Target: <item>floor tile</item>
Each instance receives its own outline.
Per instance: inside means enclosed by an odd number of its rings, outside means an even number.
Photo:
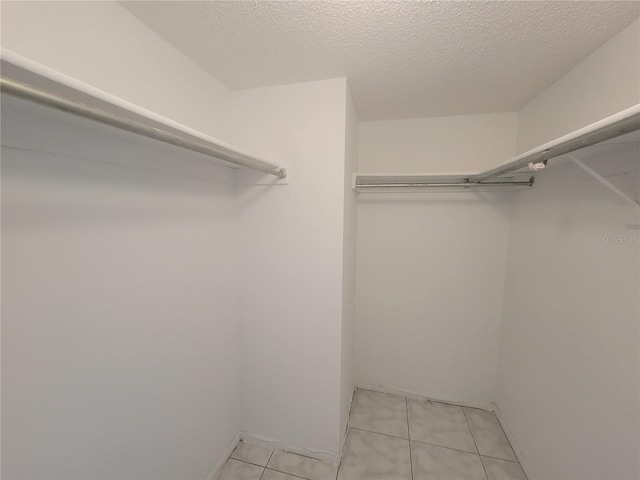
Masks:
[[[264,470],[264,468],[244,462],[232,459],[229,459],[225,464],[217,480],[259,480]]]
[[[411,470],[409,446],[409,441],[376,433],[372,433],[350,428],[343,449],[343,456],[338,475],[338,480],[411,480]]]
[[[487,480],[480,457],[478,455],[426,444],[415,442],[411,442],[411,454],[413,474],[413,480]]]
[[[350,426],[365,430],[399,437],[408,439],[408,431],[406,405],[406,401],[405,397],[401,396],[366,390],[357,389],[353,399],[350,417]]]
[[[479,452],[482,455],[508,460],[518,461],[515,454],[495,415],[487,411],[465,407],[464,410],[466,416]]]
[[[337,466],[330,463],[280,450],[275,450],[268,464],[268,468],[304,478],[308,480],[335,480],[337,471]]]
[[[475,444],[462,408],[457,406],[423,400],[408,399],[408,408],[410,439],[431,444],[457,449],[472,453],[477,453]]]
[[[267,464],[273,452],[274,448],[266,448],[261,446],[248,443],[241,441],[237,446],[231,455],[231,458],[242,461],[265,467]]]
[[[528,480],[520,464],[518,463],[486,457],[481,457],[489,480]]]
[[[260,480],[301,480],[301,477],[298,477],[284,473],[269,469],[265,469],[265,470]]]

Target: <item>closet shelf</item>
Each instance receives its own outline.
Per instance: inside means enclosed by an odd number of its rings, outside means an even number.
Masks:
[[[214,138],[142,108],[129,102],[54,71],[9,51],[3,49],[1,54],[3,75],[0,79],[0,88],[2,93],[20,98],[53,108],[106,125],[202,154],[234,166],[245,167],[281,178],[286,178],[286,170],[278,165],[260,159],[239,150]],[[30,82],[19,81],[4,74],[8,71],[18,77],[28,77]],[[84,101],[76,101],[80,97]]]
[[[451,174],[376,174],[354,173],[352,187],[358,191],[392,188],[475,187],[498,187],[529,186],[533,185],[533,177],[523,178],[524,172],[531,176],[531,171],[543,167],[548,160],[636,131],[640,129],[640,104],[639,104],[528,151],[496,167],[482,172]]]

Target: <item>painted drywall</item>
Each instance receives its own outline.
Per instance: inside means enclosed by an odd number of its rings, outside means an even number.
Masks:
[[[226,104],[228,89],[116,2],[29,1],[25,2],[1,2],[1,41],[2,47],[164,116],[207,134],[224,140],[227,135]]]
[[[515,152],[516,113],[496,113],[498,114],[468,115],[369,122],[361,122],[360,135],[359,171],[363,173],[434,173],[477,172],[494,166],[511,158]]]
[[[291,173],[289,185],[242,185],[252,181],[251,173],[238,178],[238,190],[240,309],[242,351],[241,368],[243,427],[245,431],[336,455],[339,450],[341,347],[343,282],[346,83],[345,79],[234,91],[231,100],[235,137],[231,142],[245,149],[258,151],[285,164]]]
[[[354,377],[355,369],[355,332],[356,310],[356,269],[357,227],[357,194],[352,188],[352,175],[357,169],[359,136],[358,131],[359,127],[358,116],[350,91],[347,85],[345,139],[344,199],[344,223],[342,297],[341,370],[340,417],[340,439],[341,443],[346,430],[355,381]]]
[[[523,107],[518,113],[517,151],[521,153],[604,118],[636,104],[640,103],[640,18],[636,20]]]
[[[356,383],[378,386],[487,407],[494,399],[508,226],[507,219],[508,197],[487,193],[360,193],[358,201],[356,364]],[[358,171],[370,173],[472,172],[481,170],[511,158],[515,151],[516,113],[414,119],[360,123]]]
[[[3,243],[2,430],[3,478],[206,478],[240,429],[239,332],[237,313],[235,198],[232,173],[200,157],[122,134],[106,133],[91,124],[68,122],[48,113],[23,114],[2,100],[2,236]],[[225,138],[228,90],[120,6],[111,2],[19,2],[2,4],[2,47],[211,135]]]
[[[239,392],[235,197],[229,168],[214,166],[201,157],[131,135],[86,122],[18,100],[2,98],[2,456],[3,478],[146,478],[205,479],[240,427]],[[148,169],[154,163],[178,160],[183,164],[183,176],[173,176]],[[204,167],[216,174],[217,182],[193,179]]]
[[[625,227],[634,216],[636,226],[640,221],[638,209],[629,212],[617,196],[568,161],[556,161],[543,173],[539,174],[535,188],[515,195],[510,220],[510,234],[497,395],[497,405],[503,421],[511,433],[532,479],[627,479],[640,477],[640,421],[639,284],[640,266],[639,230]],[[618,146],[612,149],[595,148],[587,158],[593,168],[606,173],[615,181],[626,177],[626,184],[638,199],[638,190],[640,150],[637,143]]]
[[[360,193],[358,206],[356,362],[356,381],[361,384],[382,386],[435,398],[485,406],[494,400],[508,228],[508,197],[487,192],[459,193]]]
[[[617,197],[566,159],[553,161],[547,170],[537,175],[536,187],[515,196],[510,221],[510,234],[496,403],[502,418],[522,456],[523,462],[532,478],[636,478],[640,477],[639,412],[639,262],[638,231],[625,226],[640,223],[638,210],[625,208]],[[640,22],[636,20],[519,111],[518,116],[517,150],[521,152],[599,120],[640,102]],[[574,153],[637,201],[639,195],[638,146],[623,139],[616,147],[596,146]]]
[[[341,397],[343,304],[343,266],[347,237],[344,231],[346,86],[345,79],[230,93],[219,82],[207,75],[118,5],[110,3],[32,3],[3,6],[3,47],[182,123],[222,139],[279,160],[290,169],[290,180],[279,186],[242,185],[269,181],[263,176],[237,171],[232,178],[241,185],[234,191],[238,238],[224,255],[227,262],[236,258],[234,247],[240,250],[234,274],[209,264],[213,278],[228,274],[228,288],[219,292],[230,302],[235,302],[243,351],[236,351],[236,363],[216,357],[204,357],[215,362],[213,374],[202,381],[202,389],[223,388],[240,411],[211,400],[209,416],[225,415],[228,422],[219,427],[205,415],[197,429],[213,436],[189,454],[208,449],[209,472],[235,434],[243,430],[333,454],[339,453]],[[199,163],[176,166],[170,157],[147,158],[148,152],[136,150],[136,155],[111,158],[108,162],[142,169],[219,181],[220,175]],[[172,457],[158,447],[159,462],[143,455],[120,468],[140,469],[138,474],[104,473],[113,477],[138,476],[157,477],[154,468],[165,466]],[[71,143],[57,153],[86,159],[94,153],[90,143]],[[242,392],[214,374],[221,368],[231,371],[242,370]],[[90,467],[100,468],[103,459],[87,457],[81,476],[99,477]],[[217,341],[226,342],[217,355],[222,355],[238,343],[228,335],[216,334]],[[189,478],[190,470],[180,470],[181,460],[162,475]],[[69,469],[63,476],[76,474],[68,459],[58,459],[56,470]],[[184,285],[214,283],[196,276]],[[18,465],[18,476],[28,472],[26,465]],[[147,432],[130,431],[125,440]],[[200,458],[190,468],[203,468]],[[210,304],[212,315],[217,315],[217,306]],[[193,460],[179,448],[178,454]],[[212,229],[218,218],[211,216]],[[50,459],[39,463],[44,469]],[[194,407],[192,415],[203,413]],[[114,213],[112,222],[120,221]]]

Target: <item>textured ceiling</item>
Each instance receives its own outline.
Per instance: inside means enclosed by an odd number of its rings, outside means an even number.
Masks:
[[[169,1],[122,2],[123,6],[184,53],[232,89],[236,89],[347,76],[361,120],[372,120],[509,111],[516,110],[640,15],[640,2],[594,1],[433,1],[264,1],[213,1],[209,2]]]

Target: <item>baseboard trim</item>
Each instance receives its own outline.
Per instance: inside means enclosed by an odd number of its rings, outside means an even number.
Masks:
[[[357,387],[354,386],[351,397],[346,419],[344,432],[342,432],[342,437],[341,441],[339,459],[339,463],[340,463],[343,455],[343,451],[346,440],[350,425],[351,413],[353,402],[354,395]]]
[[[385,393],[400,395],[419,400],[422,399],[429,399],[437,402],[450,404],[465,407],[475,408],[495,412],[496,410],[496,404],[489,402],[484,402],[472,400],[463,400],[455,398],[429,394],[412,392],[378,385],[374,385],[363,383],[358,383],[355,387],[359,389],[370,390]]]
[[[533,477],[530,470],[527,466],[524,456],[515,439],[500,413],[499,409],[496,405],[495,413],[498,420],[513,449],[516,456],[525,474],[529,480],[534,480],[535,477]]]
[[[207,480],[217,480],[223,467],[232,454],[237,445],[242,441],[247,443],[269,448],[273,448],[293,453],[338,465],[340,464],[341,455],[330,452],[302,447],[283,441],[247,432],[239,432],[234,438],[225,451],[223,455],[217,462]]]
[[[234,438],[214,467],[212,471],[207,480],[216,480],[218,477],[223,467],[227,460],[231,455],[241,439],[241,435],[239,432]]]
[[[278,449],[323,461],[338,465],[340,459],[339,455],[328,451],[309,449],[311,448],[302,447],[283,441],[247,432],[239,433],[240,440],[248,443],[265,447]]]

